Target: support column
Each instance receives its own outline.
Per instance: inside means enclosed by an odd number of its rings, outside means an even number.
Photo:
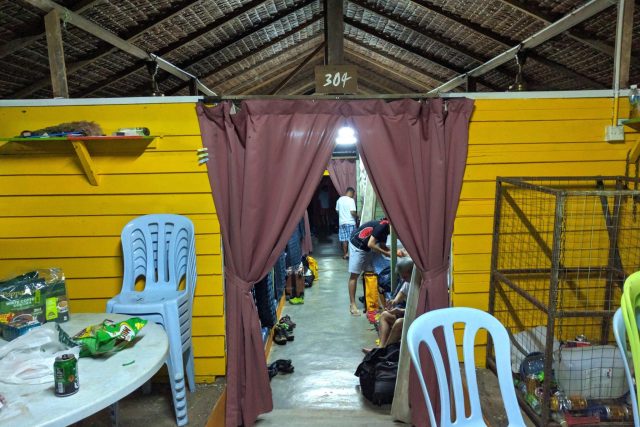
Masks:
[[[64,53],[60,21],[60,16],[58,10],[54,9],[44,17],[48,52],[49,64],[54,98],[61,97],[68,98],[69,95],[64,57]]]
[[[619,71],[614,72],[614,78],[619,80],[615,81],[613,86],[621,89],[629,87],[629,79],[632,49],[633,27],[634,10],[635,4],[634,0],[621,0],[618,4],[619,11],[618,12],[618,23],[616,41],[616,67],[619,67]]]
[[[325,65],[337,65],[344,64],[344,30],[343,7],[343,0],[324,0],[324,5],[325,17],[324,24],[325,46]]]

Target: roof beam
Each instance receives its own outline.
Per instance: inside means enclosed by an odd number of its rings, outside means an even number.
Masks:
[[[11,40],[0,47],[0,59],[13,53],[19,50],[27,47],[36,41],[41,39],[46,36],[46,31],[44,27],[38,27],[36,33],[36,34],[25,36]],[[76,3],[71,9],[69,9],[79,14],[91,8],[97,4],[104,2],[106,0],[84,0]]]
[[[301,69],[305,67],[311,60],[315,58],[326,45],[326,42],[323,42],[313,51],[302,60],[295,69],[290,72],[272,91],[270,94],[273,95],[277,94],[281,89],[299,73]]]
[[[344,63],[344,41],[343,37],[344,33],[343,8],[344,3],[343,0],[323,0],[324,8],[324,18],[325,54],[324,56],[326,65],[339,65]]]
[[[142,23],[122,37],[128,42],[133,42],[148,31],[160,25],[177,16],[185,10],[202,1],[203,0],[191,0],[184,1],[168,10],[152,22]],[[105,57],[118,51],[115,47],[108,46],[96,50],[77,62],[71,63],[67,65],[67,74],[71,74]],[[28,96],[48,86],[48,80],[44,78],[19,91],[21,95]],[[261,0],[250,3],[262,3],[266,0]],[[144,61],[142,61],[140,66],[144,66]],[[159,55],[165,55],[160,52]]]
[[[255,50],[249,51],[244,54],[237,57],[230,61],[215,68],[207,73],[208,74],[201,79],[203,80],[207,80],[217,73],[225,69],[233,66],[263,51],[268,49],[286,39],[308,27],[314,24],[322,19],[322,11],[312,16],[310,20],[287,32],[273,39]],[[168,92],[170,94],[175,94],[187,86],[188,85],[183,83]]]
[[[47,45],[50,73],[50,77],[53,90],[53,97],[56,98],[60,97],[65,98],[69,97],[67,78],[65,64],[63,42],[62,37],[60,15],[58,11],[54,9],[45,15],[44,19],[45,25]]]
[[[188,68],[204,60],[250,36],[279,21],[285,17],[294,13],[303,8],[307,7],[317,1],[315,0],[303,0],[303,1],[280,11],[274,15],[271,19],[265,21],[251,28],[247,31],[237,35],[226,41],[223,45],[210,48],[206,50],[202,53],[190,58],[187,62],[180,63],[180,67]],[[160,84],[168,78],[162,78],[158,80]]]
[[[529,2],[524,2],[520,0],[498,0],[514,8],[527,15],[543,22],[548,25],[560,19],[562,16],[558,14],[551,14],[542,10]],[[614,47],[602,41],[596,39],[592,36],[576,29],[572,29],[565,34],[572,39],[588,46],[600,52],[612,57],[614,56]]]
[[[207,95],[215,95],[215,93],[198,81],[195,76],[173,65],[159,56],[147,52],[121,38],[62,6],[50,0],[22,0],[46,12],[56,9],[64,17],[65,21],[105,41],[135,57],[146,60],[150,59],[156,61],[160,68],[182,80],[186,80],[187,84],[194,79],[197,83],[197,88]]]
[[[269,73],[250,80],[235,85],[228,89],[222,92],[226,94],[231,93],[245,93],[245,91],[254,92],[261,88],[272,84],[282,78],[282,76],[286,71],[290,69],[293,60],[288,60],[284,62],[277,60],[287,52],[282,52],[253,67],[254,69],[266,63],[277,61],[279,64],[274,67],[270,68]],[[319,52],[311,61],[315,60],[322,55]],[[312,49],[304,52],[303,54],[308,54]],[[244,73],[240,73],[237,77],[244,75]]]
[[[357,62],[352,62],[352,64],[358,67],[358,80],[362,80],[383,90],[382,94],[383,93],[393,94],[398,93],[412,93],[411,89],[407,86],[397,81],[382,73],[375,72],[361,66],[359,66]],[[391,83],[396,86],[396,88],[377,81],[376,78],[383,78],[387,80]]]
[[[158,51],[158,55],[165,55],[183,46],[193,42],[215,30],[227,22],[237,18],[258,7],[266,2],[266,0],[254,0],[235,10],[231,13],[223,16],[204,27],[177,40],[169,44]],[[298,4],[286,10],[279,13],[272,18],[256,26],[250,28],[249,30],[226,41],[224,45],[210,48],[206,57],[207,57],[256,32],[275,22],[285,16],[311,3],[311,1],[307,0],[302,4]],[[125,69],[108,79],[108,85],[100,84],[93,85],[83,92],[82,96],[89,96],[104,87],[124,79],[138,71],[145,66],[144,62],[140,61]],[[187,68],[197,61],[192,61],[180,66]],[[160,79],[159,82],[166,80]]]
[[[614,90],[618,90],[629,86],[629,81],[633,35],[634,17],[634,0],[620,0],[618,4],[618,13],[616,31],[616,54],[614,64]]]
[[[518,45],[511,48],[472,70],[466,73],[463,73],[429,92],[431,93],[445,92],[458,86],[465,83],[467,76],[478,77],[513,59],[521,50],[529,50],[541,44],[607,8],[618,0],[590,0],[579,8],[573,11],[561,19],[539,31],[528,38]]]
[[[423,0],[410,0],[414,3],[425,9],[445,17],[495,42],[507,47],[517,44],[519,41],[502,35],[492,30],[465,18],[455,14],[439,6]],[[573,78],[577,78],[584,83],[598,87],[607,87],[607,86],[584,75],[566,66],[546,58],[532,51],[527,53],[528,58],[550,68]]]
[[[385,75],[394,77],[396,81],[400,82],[403,81],[409,84],[402,83],[402,85],[410,89],[410,92],[419,92],[422,90],[428,90],[433,88],[433,86],[419,81],[399,73],[395,70],[364,55],[352,50],[347,50],[347,54],[359,61],[362,61],[366,63],[370,66],[378,69],[382,71],[381,75]]]
[[[345,23],[367,33],[372,36],[385,41],[409,52],[421,58],[426,61],[433,63],[441,67],[457,73],[464,74],[465,70],[447,61],[432,57],[424,51],[395,38],[382,33],[377,33],[375,29],[367,25],[350,18],[345,17]],[[495,91],[501,91],[507,88],[501,89],[485,79],[479,79],[480,82],[488,88]]]

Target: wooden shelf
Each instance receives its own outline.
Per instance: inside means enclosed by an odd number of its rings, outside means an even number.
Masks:
[[[79,160],[83,170],[87,178],[91,185],[98,186],[100,182],[100,174],[95,165],[87,149],[85,142],[93,142],[97,141],[104,142],[142,142],[149,145],[157,136],[70,136],[68,137],[54,137],[40,138],[36,137],[28,138],[19,137],[5,138],[0,138],[0,141],[5,141],[17,143],[24,143],[64,141],[71,142],[75,152]]]
[[[632,119],[622,120],[621,123],[626,126],[630,127],[637,131],[640,131],[640,118],[634,118]]]

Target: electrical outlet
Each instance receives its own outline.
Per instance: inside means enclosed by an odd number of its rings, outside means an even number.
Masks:
[[[624,133],[624,126],[607,126],[605,130],[605,140],[609,142],[621,142],[625,140]]]

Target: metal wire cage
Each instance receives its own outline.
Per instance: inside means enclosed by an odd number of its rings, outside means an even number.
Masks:
[[[628,275],[640,269],[640,214],[635,206],[640,199],[637,179],[615,177],[564,177],[498,178],[496,188],[489,311],[502,322],[510,333],[512,348],[512,368],[517,374],[526,355],[538,351],[544,355],[544,379],[536,390],[538,406],[531,403],[525,391],[517,393],[522,407],[537,425],[550,425],[553,419],[552,396],[556,388],[565,394],[584,398],[590,404],[624,405],[624,393],[628,388],[614,338],[611,324],[613,315],[619,306],[624,281]],[[487,355],[487,366],[495,367],[490,340]],[[616,420],[618,425],[632,425],[631,421]]]

